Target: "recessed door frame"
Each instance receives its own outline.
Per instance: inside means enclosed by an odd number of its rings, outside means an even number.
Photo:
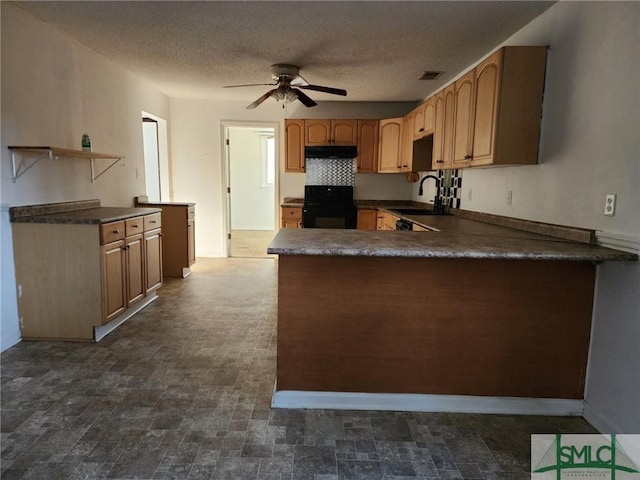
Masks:
[[[279,223],[279,211],[280,155],[280,134],[278,122],[242,121],[230,121],[222,120],[220,130],[221,134],[222,166],[222,204],[223,230],[222,234],[223,256],[228,258],[229,254],[229,237],[231,230],[230,201],[230,147],[227,142],[228,138],[228,127],[271,128],[274,130],[275,152],[275,169],[276,169],[274,189],[274,230],[277,230]]]

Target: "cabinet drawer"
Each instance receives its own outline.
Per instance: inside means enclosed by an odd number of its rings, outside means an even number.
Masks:
[[[152,214],[144,216],[144,230],[145,232],[153,229],[161,227],[161,213]]]
[[[125,221],[125,231],[127,237],[141,233],[144,231],[144,224],[143,217],[134,217],[136,218],[129,219]]]
[[[283,219],[292,218],[301,218],[302,216],[302,208],[300,207],[283,207],[282,210],[282,217]]]
[[[119,221],[103,224],[100,227],[100,241],[102,245],[104,245],[116,241],[124,239],[125,235],[125,221]]]

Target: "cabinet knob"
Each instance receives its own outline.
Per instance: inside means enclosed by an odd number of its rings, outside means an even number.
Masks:
[[[150,220],[151,225],[152,224],[155,224],[157,222],[153,220]]]
[[[419,131],[419,132],[423,132],[424,130],[424,128],[420,128]]]
[[[465,155],[464,159],[467,160],[471,159],[472,157],[473,156],[468,154],[466,155]]]
[[[134,224],[133,227],[135,228],[139,228],[139,225],[138,224]]]
[[[120,232],[118,231],[120,230],[116,229],[111,233],[117,234]]]
[[[442,160],[437,160],[436,163],[444,163],[444,161]]]

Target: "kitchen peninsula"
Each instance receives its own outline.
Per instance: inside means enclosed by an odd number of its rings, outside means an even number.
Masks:
[[[514,413],[580,414],[582,410],[597,262],[637,260],[637,255],[452,216],[415,216],[410,220],[437,230],[426,232],[308,229],[281,229],[267,251],[279,255],[277,384],[273,402],[274,407],[347,408],[468,411]]]

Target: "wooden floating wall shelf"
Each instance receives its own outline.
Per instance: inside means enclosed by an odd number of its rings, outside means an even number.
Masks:
[[[64,148],[44,146],[8,146],[11,153],[13,181],[16,182],[16,180],[44,158],[48,158],[52,160],[62,157],[81,158],[90,160],[91,175],[91,182],[93,182],[125,157],[120,155],[92,152]],[[97,160],[114,160],[107,167],[96,173],[94,161]],[[27,164],[25,157],[37,155],[37,157]]]

